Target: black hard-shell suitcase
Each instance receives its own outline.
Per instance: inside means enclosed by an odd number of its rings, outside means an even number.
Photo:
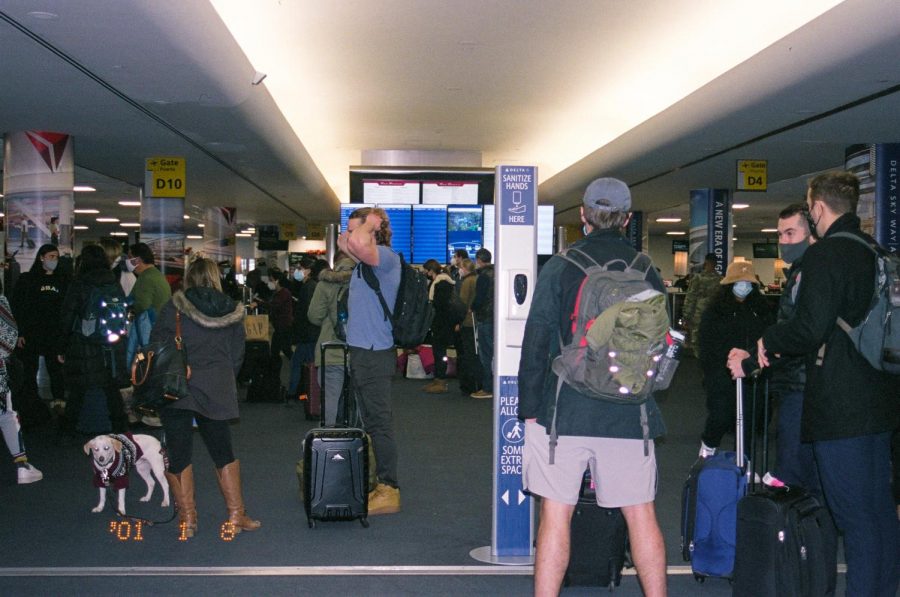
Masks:
[[[773,488],[752,483],[749,494],[738,502],[736,549],[733,593],[734,597],[817,597],[834,595],[836,580],[837,531],[829,513],[814,496],[809,495],[803,488]],[[765,409],[761,474],[768,468],[767,440],[768,436],[768,396],[764,396]],[[756,437],[754,433],[751,454],[757,463]]]
[[[600,586],[607,587],[611,590],[621,582],[622,572],[626,562],[627,540],[627,528],[621,510],[617,508],[608,509],[597,505],[589,472],[586,472],[580,496],[571,523],[570,559],[564,578],[564,586]]]
[[[266,345],[266,356],[250,375],[246,397],[248,402],[284,402],[286,398],[286,391],[281,382],[282,359],[280,354],[271,354],[268,347],[268,343],[261,342]]]
[[[368,527],[369,438],[362,429],[349,427],[349,405],[344,411],[344,427],[325,427],[325,395],[324,388],[320,395],[322,416],[321,427],[310,430],[303,441],[303,498],[309,526],[314,529],[316,521],[338,521],[359,519],[363,527]],[[329,348],[341,348],[344,354],[345,372],[347,371],[347,346],[342,343],[322,343],[323,354]],[[345,391],[349,391],[350,381],[345,377]]]

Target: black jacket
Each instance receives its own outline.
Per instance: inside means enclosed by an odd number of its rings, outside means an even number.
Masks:
[[[804,441],[826,440],[860,436],[895,430],[900,419],[899,378],[884,374],[872,368],[851,343],[848,336],[835,324],[839,316],[852,325],[857,325],[867,313],[874,291],[875,256],[869,249],[852,239],[832,238],[833,234],[840,231],[852,232],[870,238],[860,232],[859,219],[853,214],[843,214],[827,231],[824,238],[807,249],[803,259],[803,277],[798,296],[795,316],[766,330],[763,339],[768,354],[805,355],[807,382],[805,388],[802,421],[802,437]],[[817,363],[817,354],[824,345],[824,354],[821,363]]]
[[[81,324],[81,318],[93,289],[100,286],[118,283],[118,275],[110,269],[92,270],[82,275],[77,275],[70,284],[61,308],[60,325],[63,332],[57,336],[56,354],[65,355],[64,374],[67,383],[79,388],[96,387],[105,387],[113,381],[113,372],[118,378],[124,375],[124,361],[125,339],[111,345],[102,345],[88,339],[74,329]],[[115,362],[115,373],[112,369]]]
[[[19,338],[25,338],[27,350],[36,350],[42,354],[54,354],[59,335],[68,329],[61,325],[61,309],[71,279],[58,269],[51,274],[45,274],[43,270],[36,273],[30,271],[21,275],[17,281],[11,303],[12,310],[19,327]]]
[[[772,369],[769,388],[771,392],[776,393],[803,391],[806,381],[804,357],[800,356],[785,356],[772,362]],[[787,275],[787,281],[783,289],[778,308],[777,318],[778,322],[788,321],[793,318],[796,312],[796,303],[802,278],[802,258],[791,265]],[[752,349],[751,354],[755,361],[756,351]]]
[[[743,302],[738,301],[732,291],[732,285],[725,285],[709,304],[703,313],[700,329],[700,360],[704,376],[703,385],[708,391],[732,392],[733,385],[730,373],[727,367],[727,358],[731,348],[739,348],[754,354],[757,341],[764,331],[774,320],[774,316],[765,299],[756,289],[747,296]]]

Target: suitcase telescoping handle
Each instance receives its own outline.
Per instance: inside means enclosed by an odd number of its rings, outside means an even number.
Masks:
[[[748,485],[752,491],[756,489],[756,473],[762,476],[768,469],[769,400],[768,376],[758,369],[751,374],[753,381],[752,413],[750,459],[750,465],[748,469]],[[762,395],[763,407],[763,417],[762,421],[763,429],[761,439],[757,434],[756,424],[758,419],[757,414],[757,401],[760,377],[762,379],[763,391]],[[761,440],[762,444],[762,455],[761,462],[763,467],[757,468],[760,462],[757,458],[758,444]]]
[[[329,341],[321,343],[322,382],[320,386],[320,404],[321,418],[320,423],[323,428],[326,424],[325,391],[325,376],[324,372],[325,364],[325,356],[328,349],[342,349],[344,378],[343,381],[343,391],[346,391],[346,385],[350,382],[348,374],[348,354],[349,348],[346,343],[338,341]],[[345,399],[343,417],[344,427],[349,427],[350,411],[349,401]]]
[[[737,378],[735,383],[736,391],[736,416],[735,439],[735,451],[736,465],[739,469],[743,469],[745,465],[744,456],[744,423],[743,400],[743,378]]]

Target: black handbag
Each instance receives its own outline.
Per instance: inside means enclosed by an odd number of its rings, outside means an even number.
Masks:
[[[188,381],[190,377],[190,368],[187,363],[187,357],[181,333],[181,312],[176,310],[176,328],[175,337],[158,342],[153,342],[138,349],[132,362],[131,371],[131,381],[134,388],[135,408],[145,412],[155,412],[176,401],[189,396]]]

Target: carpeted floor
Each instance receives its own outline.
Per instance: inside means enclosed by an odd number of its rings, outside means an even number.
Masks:
[[[241,403],[241,421],[233,426],[236,453],[241,461],[247,512],[262,521],[262,529],[227,540],[218,532],[225,513],[213,466],[197,436],[194,457],[200,532],[188,542],[178,541],[176,523],[142,525],[118,523],[109,506],[100,514],[90,513],[98,498],[91,482],[91,465],[79,441],[60,447],[50,425],[25,434],[31,461],[45,473],[42,482],[18,487],[12,465],[0,466],[0,551],[0,592],[6,595],[50,594],[87,595],[123,594],[282,595],[527,595],[532,588],[528,569],[492,569],[469,557],[470,550],[491,543],[491,401],[479,401],[460,394],[452,382],[450,394],[430,395],[419,391],[426,382],[396,379],[395,416],[399,439],[402,513],[371,518],[368,530],[357,523],[326,523],[309,530],[299,497],[295,469],[301,438],[315,423],[306,421],[299,405]],[[670,573],[670,595],[730,595],[728,582],[711,580],[700,586],[684,570],[680,555],[679,518],[682,483],[694,458],[705,413],[696,360],[686,359],[672,389],[659,396],[669,433],[657,448],[660,478],[657,508],[666,541]],[[138,502],[145,486],[135,473],[127,501],[128,513],[159,521],[170,517],[173,510],[159,508],[159,489],[148,504]],[[636,577],[626,576],[617,594],[640,595]],[[379,566],[377,573],[345,567]],[[593,592],[572,588],[565,595],[581,595]]]

